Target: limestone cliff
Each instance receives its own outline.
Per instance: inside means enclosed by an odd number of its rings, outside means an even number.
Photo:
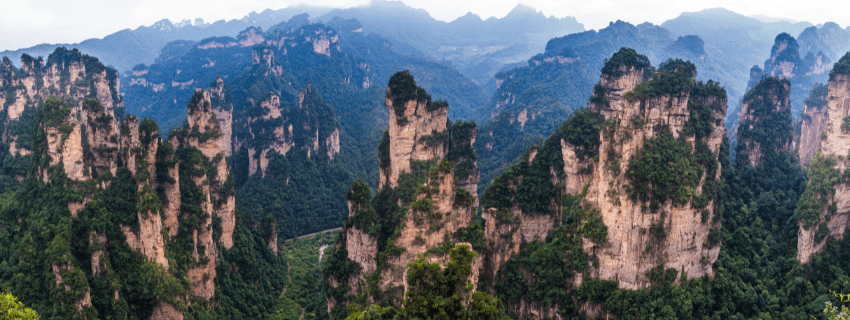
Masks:
[[[357,272],[325,274],[329,289],[329,308],[350,303],[353,296],[364,292],[366,301],[388,300],[399,305],[406,289],[406,265],[424,254],[430,262],[448,262],[448,251],[466,240],[458,236],[461,231],[470,228],[476,217],[477,197],[474,191],[478,181],[477,156],[471,145],[477,130],[474,122],[449,122],[447,118],[448,102],[433,101],[423,89],[417,86],[411,74],[405,70],[391,77],[385,101],[390,111],[390,126],[378,148],[381,166],[378,195],[372,199],[368,185],[361,181],[353,183],[348,195],[349,215],[332,259],[355,265]],[[480,256],[475,262],[471,283],[478,283],[479,270],[483,260]],[[367,290],[370,279],[377,280],[377,288]]]
[[[232,136],[233,116],[233,105],[232,98],[229,91],[224,87],[224,81],[221,77],[217,77],[215,81],[210,86],[209,90],[212,107],[214,113],[219,122],[222,136],[220,140],[222,145],[222,150],[226,158],[232,155],[232,144],[233,140]]]
[[[850,219],[850,181],[843,174],[850,166],[850,52],[836,63],[831,73],[828,88],[827,102],[824,108],[824,126],[819,153],[810,159],[810,167],[807,173],[809,179],[806,190],[800,200],[795,215],[799,219],[798,246],[797,258],[802,263],[807,263],[813,254],[819,253],[829,239],[842,240]]]
[[[130,116],[121,125],[121,139],[125,165],[135,176],[138,184],[137,189],[140,195],[140,200],[153,196],[155,192],[154,185],[156,170],[156,154],[159,144],[159,134],[151,120],[145,118],[141,131],[138,118]],[[165,242],[162,230],[163,226],[161,216],[156,208],[148,207],[141,207],[137,214],[138,220],[138,229],[125,225],[121,225],[121,229],[125,236],[128,244],[132,250],[143,254],[155,262],[168,268],[169,263],[165,256]]]
[[[532,288],[551,274],[538,274],[528,261],[543,259],[534,253],[541,245],[552,250],[569,252],[568,256],[585,255],[588,264],[575,264],[576,258],[544,262],[565,265],[561,278],[544,281],[568,282],[567,291],[578,288],[588,279],[612,281],[620,288],[631,289],[646,288],[652,284],[651,273],[661,267],[675,269],[696,277],[713,274],[711,266],[719,254],[717,238],[719,223],[714,212],[719,205],[721,168],[717,157],[725,151],[723,119],[726,105],[726,91],[713,82],[695,82],[696,68],[690,62],[670,60],[653,69],[646,57],[624,48],[609,60],[590,100],[590,108],[579,110],[541,145],[532,147],[514,164],[493,181],[482,197],[486,254],[484,285],[495,293],[507,286],[504,281],[522,276]],[[557,317],[557,310],[568,306],[542,304],[524,295],[506,297],[506,307],[520,318]],[[578,307],[585,315],[599,314],[598,305],[590,304]]]
[[[825,85],[816,85],[805,103],[803,113],[800,118],[800,132],[798,137],[796,137],[796,148],[802,165],[807,166],[809,162],[820,150],[821,141],[827,136],[827,123],[829,119],[826,106],[828,94],[828,87]]]
[[[438,101],[434,102],[426,92],[416,86],[412,76],[407,73],[401,73],[393,76],[390,80],[387,91],[385,104],[389,110],[390,117],[388,133],[390,139],[386,156],[381,155],[381,167],[378,185],[380,190],[386,185],[393,188],[397,186],[399,177],[403,172],[410,172],[413,161],[424,161],[444,158],[448,147],[439,140],[446,132],[448,117],[447,104],[443,105]],[[437,143],[421,143],[433,140]]]
[[[293,97],[286,92],[270,93],[250,107],[245,125],[246,129],[243,137],[238,138],[240,148],[244,145],[248,150],[248,176],[253,175],[259,172],[262,178],[266,176],[266,170],[272,158],[278,156],[285,156],[295,150],[302,151],[307,158],[323,159],[327,156],[326,161],[332,161],[339,152],[339,125],[335,118],[333,109],[325,102],[314,88],[309,87],[299,91],[297,97]]]
[[[10,230],[9,222],[29,227],[13,229],[16,237],[29,239],[17,259],[33,267],[32,276],[43,277],[51,281],[16,283],[18,290],[48,290],[57,294],[43,297],[41,304],[54,306],[54,314],[75,315],[90,319],[98,317],[166,319],[182,319],[187,314],[210,311],[227,303],[216,299],[216,284],[220,273],[217,269],[225,254],[263,259],[272,265],[275,272],[286,265],[277,255],[275,229],[269,235],[250,228],[253,224],[251,216],[242,217],[249,227],[241,229],[242,235],[271,242],[258,247],[249,242],[247,251],[232,251],[236,226],[234,183],[226,157],[230,144],[227,136],[232,128],[232,102],[221,78],[212,83],[210,90],[198,90],[187,103],[188,117],[184,127],[170,131],[167,141],[160,137],[160,129],[154,120],[123,115],[123,105],[115,71],[104,66],[95,58],[60,47],[46,61],[23,56],[21,69],[16,69],[7,58],[0,68],[0,94],[6,101],[0,132],[14,154],[6,160],[34,164],[18,181],[26,179],[14,197],[17,201],[7,209],[18,217],[1,220],[3,230]],[[281,277],[256,273],[243,282],[247,287],[280,289]],[[230,261],[231,274],[247,267],[242,261]],[[277,278],[273,284],[257,282],[263,276]],[[42,226],[45,222],[51,227],[49,233],[29,226]],[[313,138],[308,145],[317,153],[316,143]]]
[[[191,228],[193,266],[188,269],[189,277],[192,281],[192,292],[194,296],[210,299],[214,295],[218,249],[216,243],[220,242],[226,250],[233,246],[233,233],[235,226],[235,198],[231,177],[222,146],[222,130],[211,104],[209,91],[201,90],[193,95],[188,106],[188,117],[186,125],[171,136],[170,144],[176,146],[178,153],[186,153],[194,155],[180,163],[181,172],[186,172],[179,177],[181,186],[186,185],[193,189],[200,191],[200,194],[191,196],[181,193],[181,205],[180,218],[196,217],[201,214],[198,224]],[[213,220],[215,216],[220,222],[221,236],[214,240]],[[197,209],[186,211],[186,204]]]
[[[117,122],[113,121],[116,112],[123,113],[123,101],[118,91],[117,71],[104,66],[95,58],[83,55],[79,51],[60,48],[49,56],[46,62],[41,58],[35,59],[25,54],[21,58],[21,69],[15,69],[10,60],[4,58],[3,65],[0,69],[0,83],[5,89],[0,95],[5,98],[4,111],[6,115],[2,130],[2,139],[10,148],[10,153],[29,154],[32,150],[29,127],[35,124],[35,109],[50,95],[67,97],[73,102],[68,105],[75,113],[74,119],[85,125],[87,141],[98,151],[86,156],[89,166],[114,172],[115,167],[108,167],[116,155],[117,149],[117,140],[113,137],[117,132]]]
[[[646,275],[650,269],[659,265],[680,270],[694,277],[712,274],[711,264],[718,258],[719,246],[709,241],[709,234],[716,225],[708,220],[719,205],[719,184],[721,169],[717,163],[725,133],[722,120],[725,115],[726,99],[725,90],[714,83],[695,82],[696,71],[692,64],[672,61],[661,65],[649,81],[638,83],[634,81],[646,75],[636,69],[627,69],[621,77],[603,74],[602,86],[605,90],[608,103],[591,103],[591,110],[601,112],[609,124],[603,129],[599,149],[599,162],[595,164],[585,201],[601,211],[602,220],[608,229],[608,243],[597,243],[584,239],[585,251],[598,257],[599,267],[592,268],[591,276],[606,280],[618,280],[620,288],[643,288],[651,283]],[[675,161],[692,156],[691,150],[702,157],[701,165],[692,164],[690,170],[668,172],[675,181],[658,180],[653,171],[672,170],[655,166],[641,166],[652,161],[648,159],[669,146],[661,146],[671,138],[677,139],[675,144],[684,154],[668,154]],[[666,91],[656,89],[666,85],[673,85],[674,90]],[[646,230],[660,229],[664,230],[655,234]],[[665,190],[659,188],[666,184],[671,188]],[[674,189],[676,194],[664,194]]]

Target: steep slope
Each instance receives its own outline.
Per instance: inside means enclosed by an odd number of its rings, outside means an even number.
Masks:
[[[486,260],[482,277],[486,285],[503,299],[513,314],[520,318],[561,317],[558,313],[596,315],[599,311],[581,292],[597,286],[634,289],[648,287],[670,277],[677,280],[677,270],[694,277],[713,274],[711,265],[719,253],[719,234],[721,154],[728,151],[722,119],[725,114],[726,95],[724,89],[712,81],[706,83],[695,81],[696,67],[691,63],[676,59],[662,63],[656,71],[646,57],[624,47],[606,62],[597,91],[590,99],[591,107],[577,112],[540,146],[533,146],[513,165],[497,177],[485,192],[482,201],[485,222]],[[556,295],[545,294],[553,283],[564,293]],[[551,272],[539,269],[538,265],[560,266]]]
[[[476,148],[481,156],[482,186],[489,182],[498,172],[511,163],[533,143],[551,134],[559,124],[565,120],[572,111],[586,105],[586,99],[594,92],[593,85],[597,83],[605,60],[622,47],[629,47],[644,52],[654,61],[663,61],[669,58],[679,58],[693,61],[701,68],[707,59],[700,38],[691,36],[675,38],[665,29],[646,23],[635,26],[620,20],[597,32],[593,30],[551,39],[547,45],[546,51],[529,59],[527,66],[513,68],[496,75],[497,91],[488,103],[476,112],[473,119],[483,124],[476,142]]]
[[[832,61],[820,48],[815,52],[810,51],[804,56],[800,54],[796,39],[785,32],[776,36],[770,56],[764,63],[762,69],[755,66],[751,69],[750,78],[747,89],[750,90],[764,76],[790,80],[790,99],[792,116],[796,119],[803,111],[803,106],[806,98],[817,83],[823,83],[827,81],[827,77]],[[811,46],[808,50],[815,50]]]
[[[370,200],[370,189],[362,180],[354,183],[347,195],[349,214],[339,240],[324,272],[329,309],[334,319],[343,315],[346,305],[353,304],[361,307],[379,301],[399,306],[408,287],[405,279],[408,264],[424,254],[429,262],[447,263],[450,249],[455,247],[459,230],[465,230],[475,219],[477,200],[474,188],[477,183],[476,155],[472,147],[476,126],[470,122],[456,122],[452,124],[448,119],[448,102],[433,101],[427,92],[416,84],[412,75],[406,71],[397,73],[389,81],[385,102],[390,114],[390,126],[378,148],[381,170],[377,195]],[[480,260],[476,259],[470,281],[476,284]]]
[[[213,317],[237,312],[253,317],[274,307],[276,298],[255,295],[259,307],[246,308],[228,297],[254,291],[279,291],[285,285],[281,272],[286,266],[268,247],[269,236],[260,230],[260,225],[248,217],[237,218],[232,177],[224,155],[222,128],[215,114],[222,108],[206,89],[196,92],[189,103],[188,120],[184,127],[174,131],[166,142],[160,138],[158,125],[153,120],[129,116],[119,123],[116,114],[122,103],[115,71],[105,67],[94,58],[60,48],[41,66],[41,58],[27,68],[44,71],[45,88],[38,88],[30,106],[38,115],[31,141],[33,164],[19,191],[5,199],[0,214],[3,230],[2,241],[9,245],[2,253],[2,263],[15,273],[3,279],[28,305],[33,305],[42,317],[49,319],[104,318],[181,319],[205,314]],[[258,249],[253,242],[259,239],[261,244]],[[262,284],[253,281],[266,278]]]
[[[383,102],[384,84],[395,71],[408,69],[422,76],[421,85],[437,97],[450,101],[460,110],[449,115],[467,114],[484,99],[483,91],[453,69],[425,60],[404,56],[393,51],[387,41],[375,35],[363,36],[358,21],[335,19],[325,24],[307,24],[307,15],[300,15],[265,32],[254,28],[245,30],[236,38],[211,38],[192,45],[182,56],[167,58],[151,66],[138,66],[122,78],[129,90],[124,99],[135,104],[131,111],[164,121],[163,130],[182,122],[176,103],[205,83],[216,82],[216,88],[223,83],[228,89],[222,98],[232,105],[232,115],[229,121],[220,113],[216,113],[225,132],[225,156],[230,156],[238,195],[237,207],[259,219],[272,212],[277,219],[280,236],[286,238],[337,227],[342,223],[346,209],[344,196],[347,186],[357,177],[367,177],[372,184],[378,178],[378,160],[373,148],[379,143],[385,123],[375,119],[387,119],[386,109],[378,107]]]
[[[805,56],[809,53],[816,55],[822,51],[830,61],[836,61],[845,53],[850,49],[850,33],[843,29],[834,22],[826,22],[819,28],[815,26],[809,27],[803,30],[797,38],[800,48],[800,55]]]
[[[801,165],[807,166],[810,160],[819,153],[821,141],[826,133],[828,120],[827,108],[828,86],[819,83],[814,86],[809,96],[805,101],[803,112],[800,117],[800,130],[799,134],[796,138],[796,145]]]
[[[795,215],[799,225],[797,259],[802,263],[808,263],[812,255],[821,252],[829,239],[839,240],[843,238],[850,216],[850,210],[847,206],[848,193],[847,186],[847,175],[842,173],[846,170],[850,146],[848,140],[850,134],[848,94],[850,90],[850,52],[837,62],[830,73],[825,111],[826,123],[819,142],[819,153],[809,160],[809,169],[807,173],[809,180],[805,192],[799,202]]]

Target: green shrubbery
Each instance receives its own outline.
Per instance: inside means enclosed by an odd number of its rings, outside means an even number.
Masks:
[[[835,63],[832,69],[829,74],[830,81],[834,79],[834,77],[840,74],[846,74],[844,75],[850,74],[850,52],[849,52],[840,58],[838,62]]]
[[[625,72],[619,69],[623,66],[626,68],[634,67],[636,69],[640,69],[651,70],[652,68],[650,61],[645,55],[638,54],[634,49],[622,47],[617,53],[612,55],[610,59],[606,59],[603,63],[603,67],[601,71],[602,75],[610,75],[616,77],[620,76]]]
[[[693,152],[693,147],[682,137],[676,140],[668,127],[662,127],[658,135],[647,140],[642,148],[630,159],[626,175],[632,182],[626,189],[632,199],[650,203],[650,208],[653,212],[669,200],[678,205],[686,205],[694,194],[694,189],[699,183],[705,169],[697,160]]]

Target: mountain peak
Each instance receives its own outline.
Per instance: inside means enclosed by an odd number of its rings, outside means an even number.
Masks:
[[[540,15],[543,16],[542,12],[538,11],[532,7],[519,3],[503,18],[516,17],[524,17]]]

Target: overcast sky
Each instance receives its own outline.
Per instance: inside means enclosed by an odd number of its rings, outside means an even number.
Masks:
[[[369,0],[135,0],[2,0],[0,16],[0,50],[24,48],[43,43],[76,43],[89,38],[100,38],[123,29],[147,25],[166,18],[174,22],[189,19],[201,18],[208,22],[241,18],[253,11],[259,12],[267,8],[278,9],[301,3],[320,6],[347,7],[367,4]],[[471,11],[483,18],[494,17],[501,18],[519,3],[533,7],[547,15],[556,17],[573,16],[588,29],[604,28],[609,21],[622,20],[636,24],[647,21],[657,24],[676,17],[681,13],[698,11],[706,8],[723,7],[745,15],[762,15],[810,22],[814,24],[833,21],[845,28],[850,22],[850,0],[772,0],[768,1],[716,0],[693,1],[673,0],[496,0],[485,1],[431,0],[403,0],[410,7],[426,9],[435,19],[450,21]]]

